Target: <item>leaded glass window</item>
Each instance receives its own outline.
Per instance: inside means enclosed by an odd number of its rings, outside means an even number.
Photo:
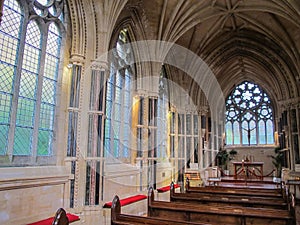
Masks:
[[[269,96],[257,85],[247,81],[245,81],[236,87],[228,97],[226,101],[226,123],[225,127],[226,131],[226,145],[259,145],[274,144],[274,133],[273,112],[271,102]]]
[[[9,156],[10,163],[18,163],[13,156],[28,156],[32,157],[53,155],[54,118],[56,105],[56,91],[58,80],[58,69],[60,58],[61,42],[62,40],[61,29],[63,29],[62,22],[63,1],[33,1],[31,5],[25,1],[9,0],[5,0],[3,10],[3,19],[0,28],[0,44],[1,48],[0,55],[0,99],[1,103],[0,112],[0,156]],[[22,163],[28,164],[29,160]]]
[[[167,121],[168,101],[168,88],[167,75],[165,67],[163,66],[161,70],[159,82],[159,90],[158,105],[158,109],[157,136],[157,157],[162,158],[166,158],[167,156],[167,133],[168,125]]]
[[[131,49],[128,44],[130,42],[128,30],[125,28],[120,31],[114,51],[114,59],[110,66],[110,75],[107,81],[106,94],[106,110],[104,147],[106,157],[110,156],[117,158],[129,158],[130,154],[129,149],[130,145],[131,123],[131,107],[132,101],[131,82],[133,71],[132,65],[130,63],[133,56]]]
[[[169,117],[170,117],[169,121],[170,125],[170,148],[171,158],[177,158],[180,165],[184,165],[187,166],[179,169],[191,169],[191,162],[195,166],[199,166],[199,155],[198,157],[199,151],[199,118],[198,114],[192,112],[178,113],[170,112]],[[175,140],[179,141],[176,149],[175,147]],[[177,131],[176,128],[175,123],[177,123]],[[177,150],[177,154],[175,150],[175,149]]]

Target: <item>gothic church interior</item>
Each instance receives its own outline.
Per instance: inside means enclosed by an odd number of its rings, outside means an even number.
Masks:
[[[279,177],[283,180],[300,179],[300,0],[81,0],[2,0],[0,4],[2,10],[0,29],[0,204],[0,224],[28,224],[50,217],[61,207],[81,218],[72,224],[110,224],[110,211],[102,207],[117,195],[121,198],[147,193],[150,186],[155,190],[169,185],[173,181],[183,189],[187,174],[199,174],[198,185],[206,185],[208,177],[231,176],[235,174],[234,162],[263,162],[263,170],[251,175],[271,179]],[[144,200],[125,207],[128,213],[143,215],[148,211]],[[281,159],[273,163],[279,151]],[[223,152],[228,157],[220,161]]]

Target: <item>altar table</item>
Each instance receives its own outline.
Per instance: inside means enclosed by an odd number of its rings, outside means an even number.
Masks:
[[[234,177],[236,180],[239,173],[244,173],[245,177],[245,179],[249,178],[249,176],[252,172],[253,173],[258,176],[262,181],[263,179],[263,162],[252,162],[243,161],[239,162],[233,162],[234,168]]]

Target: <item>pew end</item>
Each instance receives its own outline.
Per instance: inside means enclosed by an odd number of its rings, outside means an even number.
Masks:
[[[174,182],[171,182],[170,187],[170,200],[171,202],[175,193],[175,191]]]
[[[68,224],[75,222],[76,224],[76,220],[78,223],[80,219],[80,217],[74,214],[68,213],[62,208],[59,208],[56,212],[54,217],[50,217],[42,220],[27,224],[28,225],[70,225]]]
[[[152,187],[150,187],[148,191],[148,202],[153,202],[154,200],[154,191]]]
[[[190,187],[190,182],[188,176],[186,179],[186,183],[185,187],[186,191],[188,191]]]
[[[151,209],[152,202],[154,202],[154,191],[152,187],[150,187],[148,191],[147,204],[147,216],[150,216],[152,214]]]
[[[67,225],[69,224],[69,220],[66,214],[66,212],[63,208],[59,208],[56,213],[53,221],[52,225]]]
[[[119,197],[116,194],[112,202],[111,211],[111,225],[114,225],[118,218],[121,213],[121,205]]]

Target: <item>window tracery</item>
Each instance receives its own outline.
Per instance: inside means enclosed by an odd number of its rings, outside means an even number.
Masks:
[[[265,92],[257,85],[247,81],[245,81],[236,87],[226,101],[226,145],[255,145],[274,144],[274,139],[273,116],[273,112],[270,99],[266,92]]]
[[[50,163],[49,159],[40,162],[23,157],[53,156],[54,120],[56,105],[56,91],[58,80],[58,68],[60,60],[60,54],[62,38],[61,32],[63,27],[63,1],[33,1],[32,5],[25,1],[7,0],[4,2],[2,23],[0,29],[0,44],[1,42],[0,63],[1,68],[0,77],[0,97],[1,101],[0,116],[0,155],[5,156],[9,156],[9,164],[29,164]],[[22,155],[23,159],[15,157]]]

